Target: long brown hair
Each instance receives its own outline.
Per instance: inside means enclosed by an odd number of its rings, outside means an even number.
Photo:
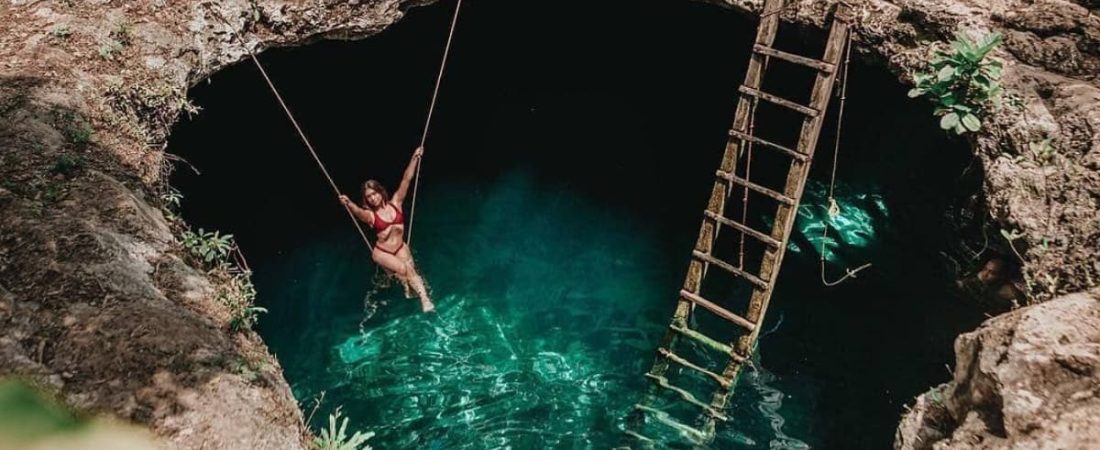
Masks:
[[[369,189],[377,192],[381,194],[383,198],[382,206],[383,206],[391,200],[387,189],[379,182],[373,179],[369,179],[362,184],[361,191],[361,204],[363,208],[372,209],[367,201],[366,191]]]

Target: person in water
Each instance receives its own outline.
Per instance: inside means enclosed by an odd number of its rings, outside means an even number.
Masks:
[[[417,163],[424,151],[422,146],[415,150],[396,192],[390,197],[385,187],[377,181],[372,179],[365,181],[361,188],[362,201],[358,206],[344,194],[339,196],[340,201],[359,220],[372,226],[378,235],[372,253],[373,260],[396,277],[406,286],[406,290],[411,287],[419,297],[423,312],[434,312],[434,306],[429,297],[424,281],[415,268],[411,250],[404,240],[404,221],[402,206],[416,169]]]

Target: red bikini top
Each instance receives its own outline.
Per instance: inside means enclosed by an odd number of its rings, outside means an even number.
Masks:
[[[400,208],[398,208],[391,203],[387,203],[387,206],[392,207],[395,212],[395,216],[393,220],[389,222],[382,218],[377,212],[373,213],[373,219],[372,227],[378,232],[380,232],[392,225],[398,225],[403,224],[403,215]]]

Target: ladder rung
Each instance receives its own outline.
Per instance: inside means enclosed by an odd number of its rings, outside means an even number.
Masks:
[[[653,439],[631,430],[624,430],[624,434],[633,438],[641,442],[648,443],[653,443],[657,442]],[[631,450],[630,447],[620,447],[615,450]]]
[[[773,199],[789,206],[793,206],[795,204],[795,200],[783,194],[751,182],[735,175],[720,170],[716,172],[717,176],[769,197]]]
[[[731,346],[724,344],[687,327],[674,324],[669,328],[684,336],[690,338],[719,352],[727,355],[732,359],[740,363],[744,362],[745,358],[737,354]]]
[[[809,156],[784,146],[735,130],[730,130],[729,134],[743,141],[748,141],[783,153],[803,163],[808,162],[810,158]]]
[[[690,436],[690,438],[698,442],[702,442],[706,441],[707,435],[702,431],[673,419],[668,413],[655,408],[640,404],[635,404],[634,407],[638,410],[648,413],[656,420],[670,427],[675,429],[685,436]]]
[[[754,324],[746,319],[698,295],[682,289],[679,294],[684,298],[689,300],[709,310],[713,313],[742,327],[751,332],[756,328]]]
[[[704,213],[707,217],[718,222],[731,227],[735,229],[751,236],[774,248],[780,247],[781,243],[777,240],[757,230],[751,228],[739,222],[720,215],[709,210],[704,211]]]
[[[658,386],[671,391],[677,394],[685,401],[702,409],[716,419],[724,421],[728,421],[728,417],[714,409],[709,405],[699,400],[692,394],[688,391],[684,389],[671,384],[666,377],[655,375],[651,373],[646,373],[645,376],[655,382]]]
[[[760,289],[765,290],[768,288],[768,282],[743,270],[737,268],[728,263],[701,252],[697,250],[693,250],[693,256],[698,259],[710,264],[714,265],[735,275],[744,278],[756,286]]]
[[[819,113],[817,110],[758,90],[743,85],[738,89],[741,93],[761,99],[787,108],[798,112],[810,117],[816,117]]]
[[[758,44],[755,44],[753,50],[754,52],[783,60],[788,62],[805,66],[827,73],[832,73],[835,68],[832,64],[811,58],[780,51],[776,49]]]
[[[689,328],[675,324],[670,326],[670,328],[675,331],[702,344],[722,353],[733,355],[733,348],[730,346],[717,341]]]
[[[711,378],[724,388],[728,389],[733,384],[730,380],[714,372],[697,365],[664,348],[658,348],[658,353],[666,358],[675,362],[685,367],[701,373]]]

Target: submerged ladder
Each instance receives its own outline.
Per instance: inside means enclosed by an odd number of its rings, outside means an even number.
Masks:
[[[714,440],[716,422],[728,420],[725,410],[742,367],[751,356],[774,288],[815,150],[853,17],[850,7],[842,2],[837,4],[823,57],[819,60],[784,52],[773,48],[779,25],[779,15],[787,0],[766,0],[743,84],[737,89],[740,95],[732,127],[716,177],[673,318],[661,342],[652,369],[644,375],[653,382],[649,397],[635,407],[625,433],[637,442],[650,445],[656,441],[641,432],[638,425],[647,418],[664,425],[700,444],[708,444]],[[816,74],[808,105],[799,104],[762,90],[764,72],[772,58],[813,70]],[[762,101],[798,113],[801,117],[801,129],[796,147],[792,148],[763,139],[753,134],[756,108]],[[713,299],[704,298],[700,292],[704,279],[719,274],[711,266],[748,283],[752,290],[744,314],[737,314]],[[750,227],[744,216],[739,220],[726,215],[727,199],[734,188],[745,190],[741,211],[745,210],[749,191],[771,199],[777,206],[770,232],[766,233]],[[773,189],[752,181],[748,176],[753,146],[783,155],[790,161],[785,184],[781,189]],[[738,328],[739,337],[728,343],[708,336],[692,327],[689,316],[698,306]],[[713,382],[709,403],[669,380],[670,364],[692,371]],[[660,394],[672,394],[674,402],[683,402],[700,411],[696,424],[684,423],[647,404]],[[719,259],[713,252],[719,231],[723,226],[741,234],[742,256],[737,263]],[[710,369],[702,362],[693,362],[674,349],[685,338],[721,355],[726,367]],[[744,266],[743,248],[746,236],[763,244],[763,253],[757,272]],[[738,160],[745,154],[750,155],[743,176],[737,175]]]

